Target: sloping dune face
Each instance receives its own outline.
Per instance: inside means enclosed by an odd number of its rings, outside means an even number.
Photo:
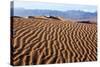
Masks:
[[[14,65],[31,65],[44,64],[48,64],[65,63],[78,62],[95,61],[97,60],[97,25],[95,24],[80,23],[76,23],[69,21],[63,21],[55,19],[48,19],[28,18],[30,19],[22,18],[12,17],[12,20],[14,21],[10,22],[14,25],[12,25],[13,29],[10,31],[12,31],[11,44],[11,64]]]

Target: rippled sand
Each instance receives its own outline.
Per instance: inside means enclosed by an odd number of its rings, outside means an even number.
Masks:
[[[96,24],[82,23],[77,23],[69,21],[64,21],[56,19],[34,18],[27,18],[13,17],[12,19],[13,21],[11,22],[13,30],[12,28],[11,32],[12,30],[11,43],[11,64],[14,65],[26,65],[49,64],[63,63],[78,62],[95,61],[97,60],[97,26]]]

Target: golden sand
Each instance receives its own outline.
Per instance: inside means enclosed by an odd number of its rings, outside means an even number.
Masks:
[[[50,64],[63,63],[78,62],[95,61],[97,60],[97,34],[96,36],[97,30],[97,26],[96,24],[82,23],[78,23],[69,21],[65,21],[54,19],[47,19],[41,18],[43,19],[35,18],[28,18],[12,17],[13,21],[11,23],[13,24],[12,35],[11,42],[12,40],[11,49],[11,64],[14,65],[25,65],[42,64]]]

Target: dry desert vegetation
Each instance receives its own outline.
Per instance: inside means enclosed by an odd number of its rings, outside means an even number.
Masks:
[[[53,17],[52,16],[50,17],[42,16],[44,17],[33,17],[35,16],[23,17],[14,16],[12,17],[11,18],[11,64],[14,65],[30,65],[45,64],[49,64],[64,63],[81,62],[96,61],[97,59],[97,24],[95,23],[89,22],[85,22],[84,24],[83,20],[81,23],[80,21],[78,22],[69,20],[65,20],[61,18]]]

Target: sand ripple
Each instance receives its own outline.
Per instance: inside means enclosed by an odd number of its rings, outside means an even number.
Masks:
[[[78,23],[74,23],[70,21],[63,21],[55,19],[39,19],[29,18],[31,19],[23,18],[12,18],[13,20],[12,24],[13,24],[12,34],[11,43],[11,64],[14,65],[21,65],[44,64],[64,63],[75,62],[92,61],[96,61],[97,59],[97,37],[96,39],[97,35],[96,36],[97,31],[96,24]]]

